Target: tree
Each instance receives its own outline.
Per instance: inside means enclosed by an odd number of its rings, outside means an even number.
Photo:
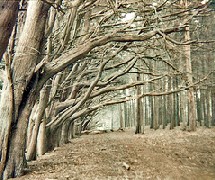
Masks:
[[[189,109],[189,124],[191,132],[196,130],[196,113],[194,92],[194,88],[192,87],[191,86],[188,90]],[[185,53],[186,65],[187,81],[188,85],[193,84],[192,70],[191,57],[190,53],[191,55],[190,45],[185,45],[184,47]],[[190,41],[190,34],[189,25],[187,25],[187,27],[185,29],[185,41]],[[188,8],[188,4],[187,0],[184,1],[185,8]]]
[[[173,4],[177,7],[178,3],[174,1],[165,1],[161,2],[155,7],[150,1],[146,3],[141,1],[138,3],[123,1],[114,3],[111,1],[98,1],[94,0],[88,1],[76,0],[62,4],[60,2],[56,3],[31,0],[28,5],[26,21],[18,42],[12,63],[8,63],[8,77],[4,83],[4,88],[0,111],[1,117],[0,130],[1,170],[0,168],[1,179],[6,179],[22,175],[26,166],[25,154],[26,146],[26,136],[29,117],[33,115],[36,111],[31,111],[34,106],[38,106],[41,112],[37,114],[35,126],[32,130],[28,142],[27,153],[29,161],[35,157],[35,150],[36,140],[41,128],[50,142],[51,148],[60,144],[60,140],[67,142],[68,131],[74,122],[107,105],[111,105],[127,101],[126,97],[117,97],[118,93],[114,94],[115,92],[157,81],[167,76],[167,74],[161,73],[151,72],[151,78],[145,81],[140,80],[128,83],[124,83],[121,77],[128,73],[132,73],[132,69],[135,65],[138,59],[144,60],[148,58],[150,60],[158,60],[157,56],[152,57],[146,52],[154,46],[157,47],[158,40],[162,38],[172,42],[172,38],[169,37],[171,33],[183,31],[191,17],[193,17],[192,8],[188,10],[191,14],[181,11],[172,13],[170,10]],[[174,92],[180,92],[180,88],[176,90],[153,92],[148,92],[138,95],[137,98],[141,98],[147,96],[158,96],[170,94]],[[178,25],[175,19],[178,14],[189,17],[183,22]],[[202,11],[205,8],[194,5],[197,13]],[[131,18],[122,18],[122,12],[126,14],[130,14]],[[48,93],[48,97],[44,98],[44,90]],[[167,15],[158,14],[164,10]],[[126,8],[132,4],[132,9]],[[163,62],[170,67],[171,64]],[[46,122],[46,126],[44,131],[44,122]],[[10,104],[6,103],[10,98]],[[50,5],[55,6],[50,9]],[[135,99],[131,96],[130,100]],[[129,52],[129,56],[125,53]],[[161,21],[159,15],[163,20]]]
[[[8,45],[9,39],[11,34],[18,15],[18,10],[19,0],[12,0],[14,1],[7,0],[3,0],[1,1],[0,2],[0,46],[0,62],[1,62],[2,57],[4,53],[5,52]]]
[[[144,133],[143,122],[142,104],[142,99],[139,97],[136,100],[136,127],[135,134],[142,134]],[[136,87],[136,92],[137,96],[139,96],[141,95],[141,87],[139,86]],[[138,81],[142,80],[139,78],[141,78],[139,73],[137,71],[137,81]]]
[[[44,35],[46,18],[48,12],[49,6],[40,1],[29,1],[28,9],[30,9],[27,14],[27,17],[23,31],[18,43],[15,56],[13,62],[13,64],[9,65],[11,69],[11,74],[7,75],[12,78],[12,88],[13,92],[11,92],[10,84],[5,81],[4,87],[3,96],[7,97],[11,94],[13,95],[12,99],[10,98],[12,102],[10,104],[6,103],[8,99],[2,98],[1,101],[1,140],[0,144],[1,154],[1,164],[0,169],[1,179],[6,179],[10,177],[14,177],[22,175],[26,166],[25,155],[24,157],[25,147],[26,131],[28,119],[30,113],[35,101],[36,96],[36,92],[32,92],[32,88],[36,86],[37,81],[37,77],[34,73],[35,66],[37,61],[40,44]],[[7,158],[9,153],[11,158]]]

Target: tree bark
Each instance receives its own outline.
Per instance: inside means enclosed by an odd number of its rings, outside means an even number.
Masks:
[[[124,102],[123,104],[124,114],[125,128],[128,127],[128,123],[129,125],[128,120],[128,102]],[[126,90],[123,90],[124,95],[126,96],[127,94],[126,95]]]
[[[211,125],[214,126],[215,126],[215,88],[213,87],[211,91],[211,99],[212,113],[212,120]]]
[[[189,109],[189,114],[188,112],[189,120],[189,130],[194,131],[196,130],[196,108],[195,104],[194,89],[195,88],[191,87],[188,89],[188,93]],[[191,54],[190,45],[185,45],[185,52],[186,66],[187,80],[187,84],[189,85],[193,84],[192,70],[191,57],[190,52]],[[190,39],[190,33],[189,26],[187,26],[185,30],[185,41],[189,41]]]
[[[2,179],[6,179],[23,175],[27,164],[26,163],[25,154],[26,136],[27,130],[26,132],[28,121],[29,115],[34,104],[36,95],[32,93],[28,99],[28,100],[24,109],[20,112],[18,120],[16,126],[12,125],[11,131],[10,134],[11,134],[9,143],[8,148],[8,154],[10,154],[10,155],[5,164],[4,170],[3,174]]]
[[[123,116],[124,112],[123,107],[122,105],[124,104],[119,104],[118,107],[120,119],[120,129],[124,129],[125,125],[124,127],[125,121]]]
[[[38,156],[40,156],[46,153],[47,147],[47,143],[46,132],[45,134],[46,130],[46,126],[45,128],[46,123],[46,119],[43,119],[40,125],[38,134],[37,139],[37,147],[36,151]]]
[[[37,111],[37,115],[34,126],[32,133],[31,139],[29,144],[27,148],[26,158],[28,161],[37,159],[36,158],[36,151],[37,139],[40,125],[42,121],[45,111],[46,106],[48,101],[48,95],[47,95],[49,91],[47,87],[44,87],[40,92],[40,97]]]
[[[186,108],[187,106],[187,93],[185,91],[181,91],[183,92],[180,92],[180,111],[182,122],[182,130],[186,130],[187,118]]]
[[[13,120],[14,100],[13,93],[13,89],[12,76],[10,63],[9,56],[6,56],[5,60],[6,66],[6,73],[7,77],[4,82],[4,86],[5,84],[3,91],[3,97],[1,102],[10,102],[5,105],[6,104],[1,103],[0,109],[2,109],[1,116],[2,119],[7,118],[8,122],[3,124],[0,127],[0,133],[1,140],[0,138],[1,155],[0,172],[3,172],[5,163],[6,163],[7,159],[7,154],[9,142],[11,125]],[[1,179],[1,175],[0,173],[0,177]]]
[[[14,87],[13,96],[14,94],[14,110],[13,119],[11,123],[8,111],[9,111],[10,107],[7,102],[7,98],[6,100],[1,102],[0,114],[5,114],[1,119],[0,127],[1,133],[0,151],[2,157],[2,148],[3,150],[2,141],[8,133],[10,136],[10,140],[7,146],[7,158],[5,162],[1,162],[3,167],[0,172],[1,179],[6,179],[23,175],[26,164],[25,155],[26,138],[28,119],[31,111],[33,107],[36,100],[37,93],[36,89],[37,75],[33,73],[36,66],[40,44],[41,44],[44,33],[46,18],[49,7],[49,5],[45,4],[41,1],[37,0],[29,1],[27,13],[27,17],[25,25],[17,46],[16,53],[13,61],[12,72],[12,79]]]
[[[1,62],[2,57],[8,45],[10,36],[12,32],[13,28],[14,24],[15,26],[16,19],[18,15],[18,10],[19,0],[1,0],[0,3],[0,62]]]
[[[142,104],[141,106],[142,101],[141,98],[138,97],[136,100],[136,129],[135,134],[142,134],[144,133],[143,124],[143,114],[140,112],[142,112],[141,108],[142,110]],[[137,86],[136,88],[136,92],[137,96],[141,94],[141,86]],[[141,74],[137,73],[137,81],[140,81],[141,79],[140,75]]]
[[[64,122],[62,126],[62,128],[60,140],[60,145],[66,144],[69,143],[69,132],[70,122]]]
[[[154,116],[153,121],[153,129],[156,130],[159,128],[159,119],[158,121],[159,117],[159,97],[152,97],[154,98],[153,111],[154,115],[152,116]]]

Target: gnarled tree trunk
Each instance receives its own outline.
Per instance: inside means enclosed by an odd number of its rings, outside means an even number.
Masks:
[[[16,50],[16,54],[13,61],[13,65],[11,70],[12,76],[13,88],[13,112],[12,121],[9,120],[11,114],[9,113],[10,105],[8,105],[7,99],[1,100],[0,115],[4,112],[4,116],[0,120],[0,130],[1,134],[0,145],[1,168],[0,175],[1,179],[7,179],[9,178],[23,175],[26,163],[25,158],[26,139],[26,135],[28,120],[29,116],[35,102],[37,94],[36,88],[37,80],[37,76],[34,71],[37,61],[39,49],[44,33],[46,18],[49,6],[38,0],[29,1],[26,22],[22,33],[19,39],[19,42]],[[2,162],[2,153],[4,149],[6,153],[6,160]],[[10,136],[7,143],[3,143],[7,135]],[[6,90],[3,94],[7,95]]]

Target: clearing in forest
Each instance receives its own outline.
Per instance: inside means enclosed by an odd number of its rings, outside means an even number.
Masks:
[[[69,144],[56,148],[54,152],[47,153],[36,161],[30,162],[29,163],[30,172],[24,176],[16,179],[17,180],[64,180],[68,179],[75,180],[122,180],[126,179],[135,180],[149,179],[166,180],[215,180],[215,128],[208,129],[199,127],[197,132],[190,132],[182,131],[178,129],[174,130],[164,130],[160,129],[155,131],[147,128],[144,135],[135,135],[133,130],[127,130],[124,132],[114,132],[102,134],[88,135],[84,135],[79,138],[73,139]]]

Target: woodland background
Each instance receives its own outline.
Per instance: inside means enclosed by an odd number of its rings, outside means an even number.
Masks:
[[[135,134],[144,133],[144,126],[149,126],[153,129],[181,126],[181,130],[195,131],[198,126],[210,127],[215,125],[215,100],[214,25],[214,1],[162,0],[157,1],[147,0],[75,0],[71,1],[63,0],[30,0],[12,1],[2,0],[0,4],[0,50],[1,68],[0,137],[0,179],[6,179],[23,175],[28,162],[60,145],[67,143],[80,131],[89,130],[91,120],[103,111],[114,109],[114,116],[118,116],[119,127],[122,128],[135,126]]]

